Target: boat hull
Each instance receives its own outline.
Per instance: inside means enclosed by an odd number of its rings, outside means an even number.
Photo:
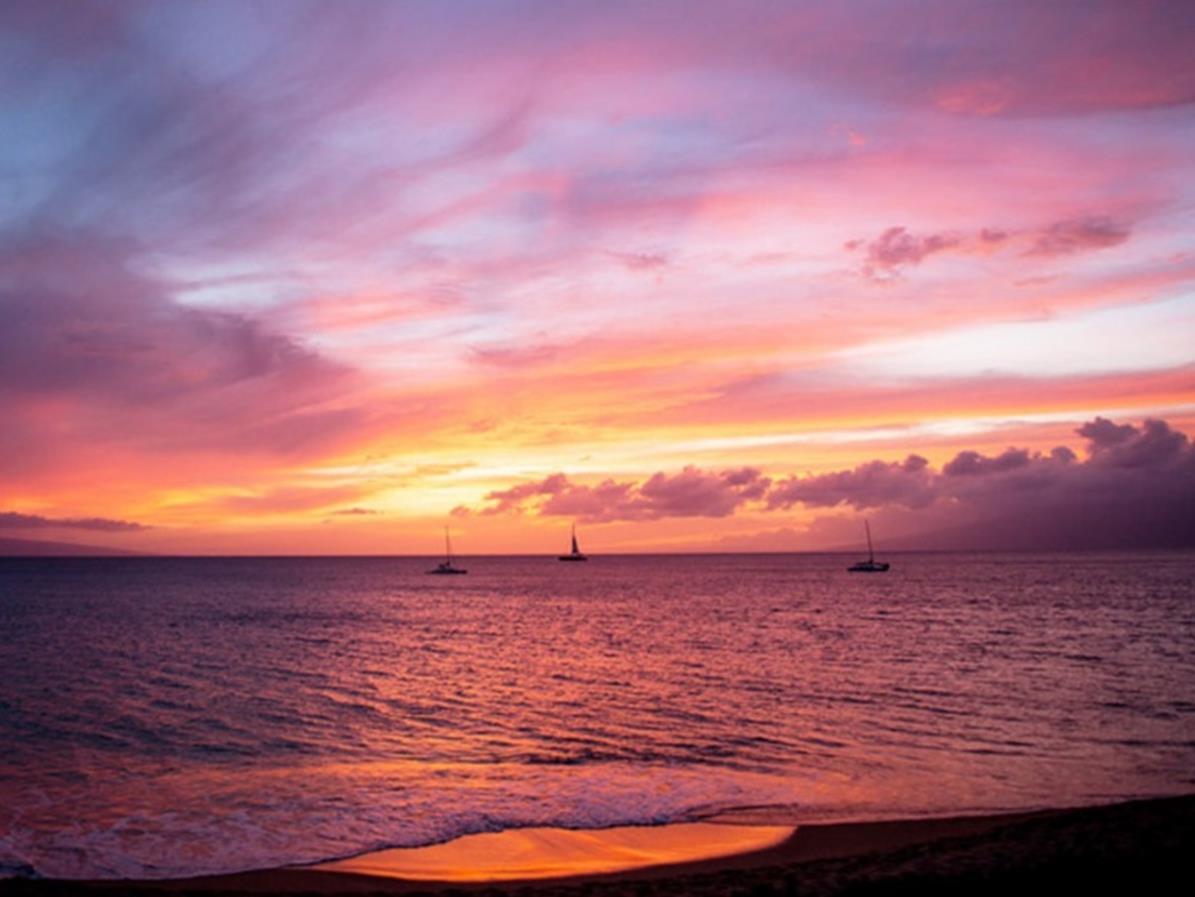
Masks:
[[[862,573],[873,573],[886,572],[889,570],[890,564],[886,562],[869,562],[865,561],[853,565],[847,568],[847,572]]]
[[[587,556],[578,554],[579,555],[572,555],[558,556],[558,561],[567,562],[584,562],[589,560]]]

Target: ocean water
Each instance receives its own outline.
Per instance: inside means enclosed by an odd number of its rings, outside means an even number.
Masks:
[[[850,575],[835,555],[599,557],[582,566],[541,558],[466,558],[468,577],[428,577],[421,559],[0,559],[0,874],[157,878],[312,862],[382,847],[425,844],[467,833],[533,825],[587,827],[700,819],[722,813],[803,821],[901,817],[1081,804],[1195,791],[1195,555],[1191,553],[902,555],[888,575]]]

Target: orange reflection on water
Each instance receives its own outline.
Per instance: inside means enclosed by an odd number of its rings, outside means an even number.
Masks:
[[[653,866],[718,858],[764,849],[780,844],[796,830],[791,826],[751,826],[705,823],[686,823],[655,827],[638,826],[578,831],[553,828],[533,828],[470,835],[445,843],[425,847],[382,850],[339,861],[315,865],[314,869],[417,880],[457,882],[504,881],[612,873]]]

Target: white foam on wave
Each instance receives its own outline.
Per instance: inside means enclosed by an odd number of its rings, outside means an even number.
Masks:
[[[783,780],[773,776],[707,768],[623,763],[557,767],[504,764],[426,764],[405,762],[320,766],[244,773],[199,783],[168,776],[135,797],[125,796],[130,809],[116,815],[93,812],[82,794],[73,823],[50,830],[24,829],[0,844],[0,864],[54,878],[165,879],[314,863],[391,847],[424,846],[471,834],[541,826],[582,829],[689,821],[731,806],[793,799]]]

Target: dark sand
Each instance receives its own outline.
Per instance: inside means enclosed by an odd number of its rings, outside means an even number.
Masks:
[[[459,893],[473,897],[525,893],[530,897],[662,897],[666,895],[872,895],[998,895],[1006,897],[1035,894],[1190,894],[1192,858],[1195,854],[1195,796],[1133,802],[1093,808],[998,816],[854,824],[802,826],[780,845],[751,853],[603,875],[516,882],[467,884],[427,882],[308,869],[282,869],[173,881],[145,882],[82,882],[11,880],[0,882],[1,895],[217,895],[301,895]]]

